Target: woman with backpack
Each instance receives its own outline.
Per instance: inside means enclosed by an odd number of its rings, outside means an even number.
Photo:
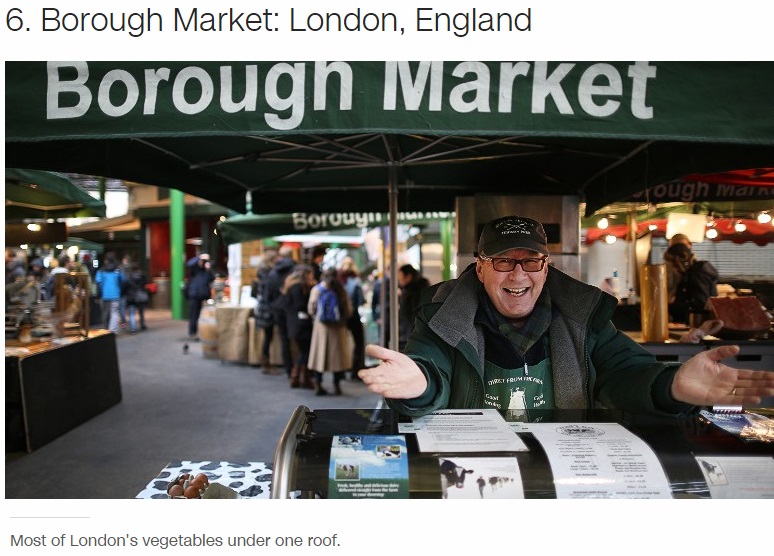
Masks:
[[[351,305],[346,291],[337,278],[335,269],[328,269],[323,274],[320,283],[311,290],[307,312],[313,317],[313,327],[308,366],[315,371],[316,383],[315,387],[316,395],[324,395],[328,393],[322,386],[323,372],[333,372],[334,392],[337,396],[342,393],[340,383],[346,371],[352,368],[352,349],[350,345],[350,335],[346,325],[347,320],[352,313]]]

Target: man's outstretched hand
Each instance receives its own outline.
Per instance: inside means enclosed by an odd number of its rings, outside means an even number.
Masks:
[[[699,353],[684,363],[675,374],[671,389],[672,396],[677,400],[695,405],[752,405],[760,403],[762,397],[774,395],[774,372],[763,370],[759,371],[733,368],[721,363],[722,359],[736,355],[740,348],[734,345],[725,345]]]
[[[387,398],[398,399],[409,399],[421,396],[427,388],[427,381],[423,373],[413,360],[404,354],[370,343],[366,348],[366,355],[382,361],[378,366],[361,370],[357,373],[371,392],[379,394]]]

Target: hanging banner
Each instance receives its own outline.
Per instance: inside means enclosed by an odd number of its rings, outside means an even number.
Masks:
[[[6,116],[6,141],[74,138],[253,134],[390,132],[463,135],[510,134],[574,137],[703,140],[773,144],[774,119],[766,115],[774,95],[772,63],[622,62],[433,62],[429,61],[343,62],[48,62],[6,63]]]
[[[360,212],[334,213],[299,213],[259,215],[250,214],[233,216],[220,223],[219,228],[222,239],[227,244],[290,234],[308,234],[324,231],[371,228],[387,226],[389,222],[389,215],[384,213]],[[439,221],[456,217],[454,212],[398,212],[398,223],[419,225],[434,221]]]
[[[647,190],[631,196],[627,202],[649,202],[655,204],[674,202],[731,201],[750,200],[762,200],[774,198],[774,186],[743,185],[724,183],[714,183],[698,181],[676,181],[651,187]]]

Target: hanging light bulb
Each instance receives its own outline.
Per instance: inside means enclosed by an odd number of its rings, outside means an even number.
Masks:
[[[658,226],[655,224],[650,224],[648,227],[649,231],[652,231],[650,232],[657,230]]]
[[[707,228],[705,235],[708,239],[716,239],[718,236],[718,230],[713,227],[708,229]]]
[[[611,234],[607,234],[609,235],[606,235],[605,240],[607,244],[614,244],[617,240],[616,236]]]
[[[597,225],[599,229],[607,229],[609,225],[609,221],[605,216],[598,221]]]
[[[740,233],[744,232],[747,228],[747,226],[739,220],[738,219],[734,225],[734,228],[737,233]]]
[[[768,223],[772,221],[772,217],[767,211],[763,211],[765,212],[761,212],[758,216],[757,219],[759,223],[764,224]]]

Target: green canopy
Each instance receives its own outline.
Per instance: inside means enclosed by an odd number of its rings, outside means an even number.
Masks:
[[[389,208],[387,185],[395,186],[394,198],[403,211],[451,211],[457,196],[480,194],[574,194],[586,201],[587,213],[644,189],[689,174],[774,166],[773,62],[333,62],[7,62],[6,67],[6,161],[12,165],[113,177],[181,190],[246,213],[246,192],[252,193],[253,212],[264,214],[330,211],[384,212]]]
[[[73,183],[65,176],[52,172],[33,170],[5,168],[5,221],[18,221],[26,219],[54,219],[74,217],[106,217],[106,207],[104,202],[91,196]]]

